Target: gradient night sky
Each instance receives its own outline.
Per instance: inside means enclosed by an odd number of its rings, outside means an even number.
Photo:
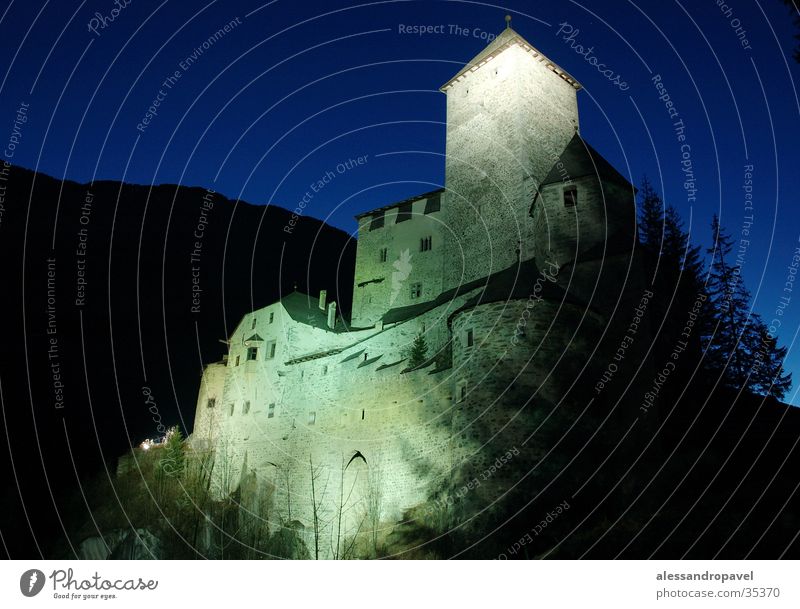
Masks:
[[[444,175],[445,98],[438,88],[486,45],[486,33],[500,33],[506,12],[513,15],[513,28],[585,85],[580,95],[581,134],[637,185],[645,173],[684,217],[697,243],[708,244],[710,218],[715,211],[737,239],[746,214],[742,186],[745,163],[755,165],[754,223],[743,272],[765,321],[773,320],[800,232],[798,143],[800,127],[797,84],[800,67],[790,58],[794,31],[786,7],[778,0],[729,0],[733,15],[725,16],[716,1],[637,3],[620,0],[594,0],[589,7],[576,2],[382,2],[372,3],[259,1],[191,2],[134,0],[97,36],[86,27],[94,13],[110,14],[114,1],[14,1],[1,9],[0,44],[7,68],[0,82],[0,142],[8,140],[19,103],[31,104],[13,163],[71,180],[118,179],[139,183],[176,183],[211,187],[229,197],[293,208],[314,182],[350,158],[368,155],[367,164],[342,174],[315,195],[306,211],[352,233],[354,214],[442,186]],[[690,203],[683,185],[680,147],[665,108],[650,78],[659,73],[685,123],[698,190],[696,202]],[[581,31],[575,39],[631,85],[626,92],[610,83],[556,34],[563,21]],[[800,327],[800,290],[793,296],[779,331],[781,343],[791,346],[787,365],[800,386],[800,344],[793,345]],[[239,24],[183,70],[179,64],[219,28],[237,17]],[[168,93],[144,134],[137,128],[160,88]],[[419,36],[400,33],[400,25],[438,25],[443,32]],[[730,23],[739,19],[752,49],[743,49]],[[161,84],[177,70],[181,76],[168,91]],[[469,35],[451,34],[451,25],[469,29]]]

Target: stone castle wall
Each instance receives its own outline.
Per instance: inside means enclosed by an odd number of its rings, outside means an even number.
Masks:
[[[366,327],[374,325],[388,309],[432,300],[441,292],[445,250],[444,245],[447,233],[441,206],[441,197],[439,193],[411,201],[411,216],[398,222],[400,208],[394,207],[381,212],[383,219],[382,227],[370,229],[374,217],[370,215],[360,218],[357,250],[352,322],[354,327]],[[430,238],[430,249],[422,252],[421,241]],[[426,213],[426,209],[437,200],[439,210]],[[412,295],[412,289],[417,283],[420,290]]]
[[[535,236],[534,253],[537,260],[549,260],[561,267],[579,258],[590,250],[607,245],[610,251],[619,250],[621,244],[626,249],[634,249],[636,230],[635,206],[631,204],[631,189],[608,182],[601,184],[595,176],[570,177],[569,186],[577,189],[578,204],[573,207],[564,207],[564,183],[545,186],[533,205],[533,225]]]
[[[354,331],[334,331],[288,313],[281,301],[247,315],[230,338],[227,361],[207,367],[199,393],[193,442],[214,447],[214,482],[218,495],[228,496],[246,479],[256,478],[272,501],[266,516],[272,527],[289,526],[302,531],[309,549],[321,541],[321,557],[337,556],[343,540],[375,521],[390,527],[414,507],[452,497],[480,512],[511,492],[522,477],[544,475],[538,466],[570,431],[587,424],[581,409],[591,402],[588,391],[601,373],[644,290],[632,252],[603,255],[603,244],[629,239],[631,251],[635,242],[634,207],[629,190],[591,178],[578,177],[579,207],[565,208],[561,183],[547,186],[531,211],[537,188],[576,132],[578,118],[575,88],[546,66],[546,61],[515,44],[447,88],[447,188],[437,212],[428,207],[432,194],[411,201],[411,219],[397,223],[398,205],[380,210],[384,225],[371,229],[376,212],[360,217],[353,306]],[[535,278],[560,290],[564,298],[540,298],[541,286],[514,286],[509,300],[472,302],[483,293],[483,285],[397,324],[381,320],[390,309],[430,302],[449,289],[503,270],[534,257],[551,275]],[[410,346],[419,334],[424,334],[431,360],[419,370],[407,371]],[[260,338],[256,360],[247,360],[253,334]],[[641,340],[629,353],[632,363],[646,343]],[[322,526],[316,540],[312,534],[315,512]],[[420,239],[431,237],[431,250],[420,252]]]
[[[254,475],[274,499],[268,517],[272,528],[292,522],[304,533],[307,547],[313,546],[314,495],[325,541],[324,557],[332,556],[331,544],[362,529],[372,510],[377,510],[383,527],[400,520],[409,509],[443,497],[461,497],[470,482],[469,503],[486,507],[505,495],[530,465],[578,415],[562,403],[609,319],[572,303],[522,299],[489,303],[457,312],[478,289],[414,319],[383,328],[337,353],[293,364],[280,361],[274,370],[249,371],[232,363],[209,365],[200,390],[194,438],[209,438],[216,450],[215,483],[219,496],[233,492],[246,475]],[[436,363],[409,373],[405,358],[409,346],[424,326],[431,356],[450,343],[453,366],[437,371]],[[510,452],[515,456],[497,468],[497,460]],[[215,408],[206,407],[209,396],[215,396]],[[245,413],[244,400],[252,403]],[[344,513],[339,526],[339,507]]]
[[[376,331],[347,333],[352,346],[331,355],[287,365],[287,351],[277,363],[249,362],[260,367],[235,366],[234,359],[207,367],[199,397],[193,440],[209,439],[216,449],[215,484],[219,496],[233,492],[245,475],[253,473],[270,488],[275,503],[270,518],[272,526],[296,520],[309,536],[313,522],[311,478],[313,462],[319,517],[325,525],[326,547],[338,530],[337,509],[342,502],[338,492],[344,487],[346,498],[342,532],[350,535],[357,529],[371,503],[378,506],[382,522],[398,520],[406,510],[427,500],[431,489],[440,486],[450,473],[452,380],[449,369],[433,373],[435,365],[407,373],[406,351],[424,326],[430,356],[444,348],[449,333],[441,323],[445,312],[434,310],[420,317]],[[324,354],[328,342],[342,339],[329,331],[326,338],[316,337],[317,350]],[[284,327],[284,334],[301,333],[302,327]],[[367,461],[357,459],[341,473],[356,451]],[[208,396],[217,396],[214,408],[207,408]],[[251,331],[246,318],[240,327]],[[237,341],[236,332],[231,340],[232,348]],[[262,310],[251,315],[262,317]]]

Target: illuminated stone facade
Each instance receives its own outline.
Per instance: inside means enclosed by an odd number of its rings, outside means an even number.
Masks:
[[[257,478],[271,496],[270,522],[276,526],[292,523],[312,546],[314,511],[320,524],[316,536],[326,557],[341,553],[341,543],[371,522],[394,523],[406,512],[448,492],[456,481],[475,476],[511,449],[522,455],[533,430],[525,413],[558,405],[574,377],[565,367],[591,370],[592,341],[612,329],[614,310],[638,298],[635,265],[634,199],[632,186],[578,136],[577,83],[509,28],[441,89],[448,95],[446,188],[360,215],[352,320],[346,325],[324,295],[294,294],[245,316],[230,338],[227,359],[208,366],[201,384],[192,442],[215,451],[215,481],[221,495],[232,492],[248,476]],[[510,464],[475,492],[485,501],[494,501],[517,473]],[[412,367],[409,358],[411,344],[419,334],[426,339],[428,360]]]

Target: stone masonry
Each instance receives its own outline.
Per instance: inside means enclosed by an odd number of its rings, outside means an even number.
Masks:
[[[215,489],[219,496],[233,493],[245,476],[255,476],[273,498],[270,527],[291,525],[313,546],[314,495],[325,557],[335,556],[338,543],[362,528],[371,512],[387,527],[411,510],[453,490],[455,480],[466,479],[512,449],[523,459],[537,443],[532,421],[557,407],[571,389],[575,370],[592,375],[607,362],[592,363],[593,341],[616,330],[616,311],[638,298],[636,277],[634,188],[578,135],[577,82],[509,27],[441,89],[447,96],[446,188],[360,214],[352,319],[347,324],[324,295],[293,294],[245,316],[228,340],[228,355],[207,367],[200,385],[192,444],[215,452]],[[508,467],[480,489],[481,501],[492,503],[514,482],[515,468]],[[426,339],[428,361],[412,369],[408,360],[411,344],[420,334]]]

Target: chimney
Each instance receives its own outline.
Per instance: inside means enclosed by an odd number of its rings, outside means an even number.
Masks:
[[[327,291],[325,290],[320,290],[319,297],[319,310],[326,311]]]
[[[328,307],[327,314],[327,326],[332,330],[334,330],[336,325],[336,303],[332,302]]]

